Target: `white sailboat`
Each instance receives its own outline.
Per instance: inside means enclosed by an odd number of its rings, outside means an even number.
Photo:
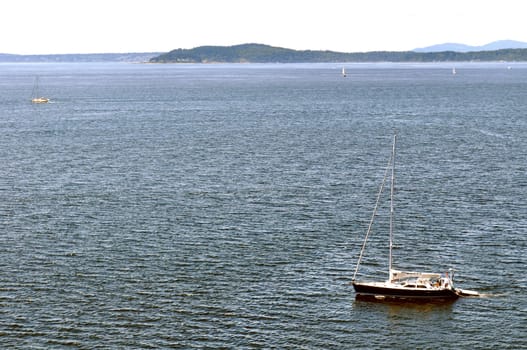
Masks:
[[[347,76],[345,68],[342,68],[342,76],[345,77]]]
[[[452,75],[456,75],[457,74],[455,66],[453,69],[452,67]]]
[[[394,210],[395,154],[396,137],[394,134],[393,141],[392,154],[385,173],[384,178],[379,191],[375,207],[362,247],[352,281],[357,297],[372,297],[378,300],[380,299],[433,300],[454,300],[461,296],[477,296],[478,292],[458,289],[454,287],[453,276],[453,270],[443,273],[433,273],[397,270],[393,266],[392,248],[393,244]],[[388,276],[388,280],[384,281],[355,281],[359,268],[378,208],[388,174],[391,168],[390,204],[389,253]]]
[[[38,75],[35,79],[35,82],[33,88],[31,102],[36,104],[47,103],[50,101],[49,98],[47,98],[39,96],[39,79]]]

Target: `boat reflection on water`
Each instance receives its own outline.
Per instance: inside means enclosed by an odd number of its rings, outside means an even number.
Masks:
[[[356,294],[355,299],[356,303],[366,302],[371,303],[371,302],[384,303],[388,305],[397,306],[406,308],[410,307],[411,308],[423,309],[424,310],[431,308],[436,308],[442,306],[446,306],[455,304],[456,298],[411,298],[413,297],[402,298],[398,296],[393,297],[389,296],[369,295],[360,294]]]

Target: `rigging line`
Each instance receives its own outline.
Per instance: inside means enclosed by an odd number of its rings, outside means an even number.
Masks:
[[[392,262],[393,258],[392,254],[393,242],[394,220],[394,205],[395,171],[395,162],[396,140],[396,133],[393,138],[392,155],[391,183],[390,186],[390,229],[389,234],[390,232],[389,243],[389,277],[391,281]]]
[[[352,279],[354,281],[358,272],[359,267],[361,262],[368,238],[370,234],[373,225],[374,219],[377,213],[380,201],[384,188],[385,184],[393,159],[393,151],[385,170],[385,173],[378,193],[375,205],[365,238],[363,242],[358,261]]]

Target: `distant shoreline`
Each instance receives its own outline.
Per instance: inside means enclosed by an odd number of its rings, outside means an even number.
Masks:
[[[488,51],[457,52],[453,51],[428,52],[410,51],[379,51],[348,53],[329,51],[295,50],[259,44],[243,44],[232,46],[203,46],[191,49],[177,49],[166,53],[152,52],[128,53],[62,54],[29,55],[7,54],[0,54],[0,63],[78,63],[115,62],[149,64],[191,64],[260,63],[403,63],[421,63],[476,62],[527,62],[527,49],[503,49]]]
[[[139,53],[104,53],[82,54],[54,54],[32,55],[4,54],[0,53],[0,63],[61,63],[79,63],[102,62],[117,62],[140,63],[147,63],[153,58],[161,54],[160,52],[141,52]]]

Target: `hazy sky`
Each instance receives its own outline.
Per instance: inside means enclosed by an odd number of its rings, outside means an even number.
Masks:
[[[296,49],[330,50],[348,52],[383,50],[406,50],[448,42],[455,42],[473,45],[482,45],[496,40],[509,39],[527,42],[527,34],[525,2],[520,0],[143,0],[3,0],[0,9],[0,53],[27,54],[127,52],[163,52],[178,48],[191,48],[203,45],[230,45],[246,43],[259,43]]]

